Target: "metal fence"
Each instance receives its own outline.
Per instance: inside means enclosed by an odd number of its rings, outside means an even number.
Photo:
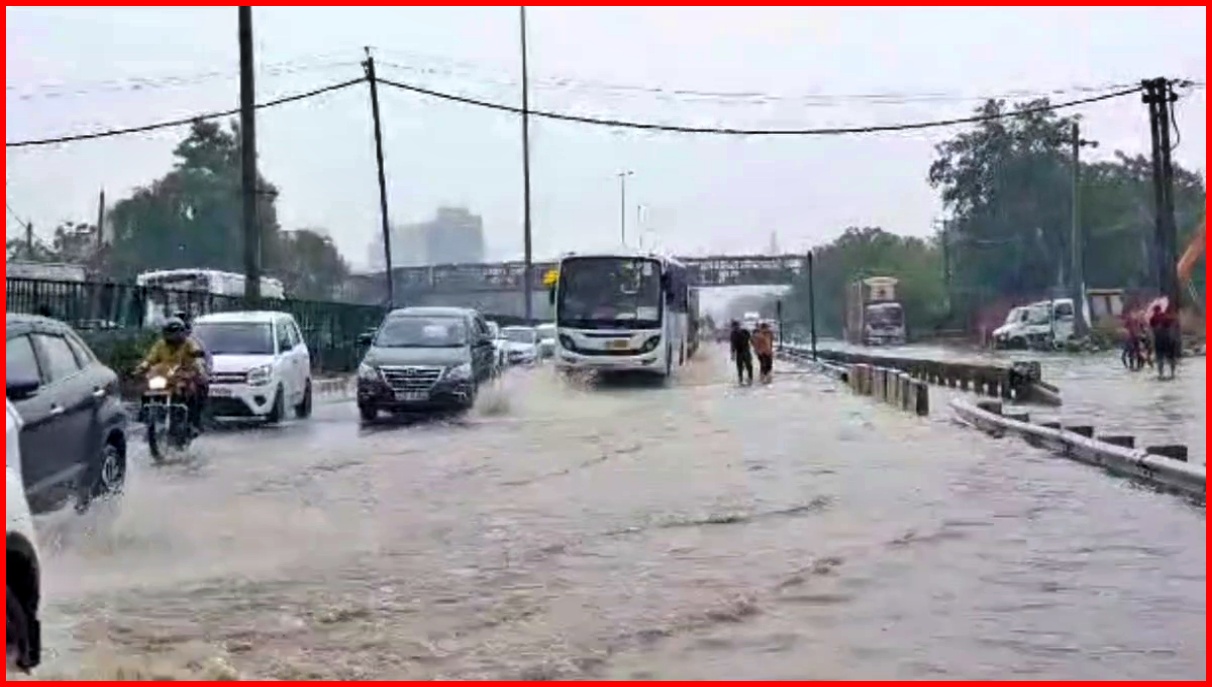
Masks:
[[[6,278],[6,312],[42,314],[67,322],[88,338],[98,337],[110,340],[128,333],[134,338],[142,339],[147,328],[156,327],[166,317],[177,311],[184,311],[193,316],[217,312],[248,310],[244,297],[221,296],[209,293],[111,282],[62,282],[28,279]],[[361,352],[357,342],[359,335],[378,326],[385,312],[381,306],[287,299],[283,300],[262,299],[258,309],[287,312],[295,317],[311,350],[314,364],[318,370],[333,372],[351,372],[356,366]]]

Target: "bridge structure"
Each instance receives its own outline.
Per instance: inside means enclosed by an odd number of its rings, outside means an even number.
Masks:
[[[525,264],[521,261],[494,263],[440,265],[396,268],[391,271],[398,303],[414,305],[454,305],[477,308],[483,312],[521,317],[525,312],[524,294]],[[699,288],[742,286],[783,286],[793,284],[807,269],[807,255],[763,255],[682,257],[676,258],[688,266],[692,285]],[[383,303],[387,296],[385,272],[355,275],[350,279],[347,298],[362,303]],[[535,314],[543,318],[549,307],[543,280],[546,273],[558,266],[556,261],[532,262],[530,290]]]

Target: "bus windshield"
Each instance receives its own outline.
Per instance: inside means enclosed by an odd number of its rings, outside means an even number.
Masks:
[[[560,268],[556,308],[558,326],[588,329],[656,329],[661,327],[662,310],[661,265],[657,260],[642,258],[611,257],[565,259]]]

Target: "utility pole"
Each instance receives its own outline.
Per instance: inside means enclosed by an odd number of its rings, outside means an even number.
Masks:
[[[940,221],[941,226],[940,235],[940,245],[942,256],[942,261],[944,288],[944,296],[946,300],[946,309],[949,320],[952,313],[952,270],[949,231],[949,220],[944,218]]]
[[[35,260],[34,230],[32,221],[27,221],[25,224],[25,241],[27,260],[31,261]]]
[[[528,55],[526,6],[519,6],[519,27],[520,33],[522,108],[521,118],[522,122],[524,226],[524,262],[523,285],[524,313],[527,323],[533,322],[533,252],[529,130],[530,123]]]
[[[1173,90],[1173,84],[1165,78],[1145,80],[1142,84],[1145,92],[1141,100],[1149,106],[1154,180],[1155,213],[1154,256],[1157,286],[1160,295],[1167,297],[1176,310],[1181,304],[1181,291],[1177,271],[1177,227],[1174,215],[1172,149],[1170,138],[1171,118],[1171,108],[1177,97]]]
[[[258,183],[256,158],[254,61],[252,27],[252,8],[248,6],[238,6],[238,23],[240,62],[240,102],[241,160],[243,247],[243,257],[245,276],[245,308],[255,309],[259,305],[261,286],[261,240],[258,216]]]
[[[1095,148],[1099,145],[1096,141],[1081,139],[1080,126],[1075,120],[1071,129],[1071,155],[1072,177],[1071,206],[1071,254],[1070,287],[1071,297],[1074,303],[1074,335],[1081,338],[1088,334],[1088,323],[1085,318],[1086,298],[1084,267],[1085,239],[1081,224],[1080,161],[1080,148],[1085,147]]]
[[[381,232],[384,249],[387,302],[388,309],[393,309],[396,305],[394,289],[394,274],[385,172],[380,113],[375,66],[369,47],[365,48],[367,57],[363,64],[370,89],[379,191],[379,199],[381,222]]]
[[[99,195],[99,200],[97,220],[97,234],[96,245],[99,250],[104,244],[104,223],[106,208],[105,192],[103,188]]]
[[[815,287],[814,282],[815,276],[814,255],[813,251],[809,251],[807,255],[807,268],[808,290],[810,317],[810,336],[812,357],[815,362],[817,359],[817,336],[815,304]]]
[[[622,246],[626,246],[626,179],[635,173],[629,170],[618,173],[620,184],[620,238]]]

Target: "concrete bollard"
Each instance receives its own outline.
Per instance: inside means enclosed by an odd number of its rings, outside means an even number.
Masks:
[[[913,386],[915,398],[914,403],[915,413],[919,416],[929,416],[929,386],[926,382],[916,381]]]
[[[1085,425],[1075,425],[1071,426],[1067,426],[1063,427],[1064,430],[1073,433],[1089,438],[1093,438],[1094,434],[1094,427]]]
[[[1130,449],[1135,448],[1135,437],[1128,435],[1104,435],[1098,437],[1098,441]]]
[[[1183,445],[1162,445],[1158,446],[1146,447],[1146,453],[1171,459],[1182,462],[1188,462],[1189,455],[1187,446]]]

